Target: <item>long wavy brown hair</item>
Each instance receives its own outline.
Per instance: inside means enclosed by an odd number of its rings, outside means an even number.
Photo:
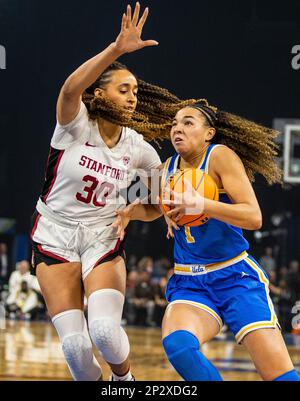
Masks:
[[[140,79],[124,65],[118,62],[114,62],[109,66],[87,90],[83,93],[83,101],[87,108],[90,119],[94,120],[100,117],[117,125],[123,126],[127,126],[142,134],[147,141],[156,140],[169,139],[171,124],[175,114],[180,109],[186,106],[198,102],[194,99],[186,100],[182,100],[164,88],[148,83]],[[138,85],[137,106],[134,113],[127,113],[113,102],[102,96],[95,96],[94,92],[96,88],[103,88],[109,82],[114,71],[124,69],[129,71],[136,77]]]
[[[254,177],[256,173],[260,174],[266,179],[269,184],[278,183],[282,183],[282,171],[276,162],[276,158],[279,149],[278,145],[274,142],[274,138],[278,136],[279,132],[256,123],[240,116],[219,110],[215,107],[208,104],[207,100],[203,99],[196,104],[193,102],[190,106],[199,109],[205,118],[207,125],[212,126],[216,129],[216,133],[211,142],[216,143],[223,144],[227,146],[231,149],[241,158],[250,181],[255,181]]]
[[[216,128],[216,134],[211,142],[227,145],[241,158],[250,181],[254,181],[254,177],[257,172],[266,178],[268,184],[282,182],[282,172],[276,163],[275,158],[278,153],[278,146],[274,143],[274,139],[278,134],[278,132],[236,115],[220,110],[208,104],[207,99],[194,99],[182,100],[164,88],[146,82],[140,79],[126,66],[118,62],[113,62],[83,94],[83,101],[87,108],[91,120],[102,118],[117,125],[130,127],[140,133],[148,141],[157,141],[170,138],[170,131],[173,118],[179,110],[185,107],[195,107],[201,110],[208,124]],[[95,88],[105,88],[115,70],[129,70],[136,78],[138,83],[137,106],[134,113],[128,113],[108,99],[102,96],[94,96]]]

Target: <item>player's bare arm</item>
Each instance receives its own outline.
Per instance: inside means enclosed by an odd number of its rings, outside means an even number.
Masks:
[[[217,148],[212,155],[211,162],[211,170],[219,176],[223,187],[233,204],[229,204],[213,201],[208,199],[204,199],[204,210],[210,217],[218,219],[232,225],[251,230],[255,230],[260,228],[262,224],[262,216],[259,205],[252,186],[247,176],[243,163],[236,153],[227,147],[222,146]]]
[[[227,147],[223,146],[216,149],[212,155],[209,172],[213,177],[217,177],[222,186],[233,203],[233,205],[204,198],[186,182],[187,193],[183,195],[170,191],[175,200],[171,201],[163,201],[174,208],[166,214],[171,218],[177,221],[184,215],[187,208],[193,208],[223,222],[245,229],[252,230],[260,229],[262,222],[262,215],[254,192],[243,165],[239,157]]]
[[[148,16],[149,10],[147,7],[140,18],[139,19],[140,10],[140,5],[137,1],[133,15],[130,4],[127,7],[127,12],[122,15],[121,30],[116,40],[100,53],[83,64],[67,78],[61,89],[57,103],[57,116],[58,122],[62,125],[67,124],[73,120],[78,113],[80,108],[81,95],[97,78],[106,68],[123,54],[133,52],[148,46],[154,46],[159,44],[154,40],[142,40],[141,37],[143,28]]]
[[[161,176],[159,179],[154,181],[160,183],[157,189],[157,194],[152,195],[152,199],[157,199],[157,204],[144,203],[138,199],[131,204],[128,205],[123,209],[116,212],[117,216],[116,221],[111,225],[117,229],[117,234],[122,241],[125,235],[125,230],[128,225],[130,221],[137,220],[147,222],[153,221],[164,215],[167,225],[168,225],[167,238],[174,237],[173,233],[173,229],[179,229],[176,223],[169,218],[166,214],[164,214],[159,204],[158,194],[161,183]],[[162,164],[156,169],[159,176],[164,167],[164,164]],[[153,189],[151,183],[151,179],[148,179],[148,187]]]

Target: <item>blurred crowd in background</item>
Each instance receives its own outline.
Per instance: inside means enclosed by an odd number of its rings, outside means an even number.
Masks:
[[[288,332],[293,331],[292,322],[295,312],[293,312],[293,307],[299,305],[298,312],[300,312],[300,265],[298,260],[291,260],[286,267],[278,264],[273,254],[273,247],[266,247],[263,255],[259,259],[259,263],[267,273],[269,281],[270,295],[275,307],[279,321],[283,331]]]
[[[164,255],[156,259],[146,256],[138,259],[135,254],[127,255],[126,263],[128,272],[127,279],[127,287],[123,318],[123,324],[137,326],[160,327],[166,306],[165,291],[168,280],[173,273],[171,261]],[[0,279],[1,301],[5,308],[7,318],[11,319],[34,320],[49,320],[39,285],[36,277],[30,274],[30,263],[26,260],[18,261],[13,272],[9,263],[8,250],[6,244],[0,242]],[[272,246],[267,246],[258,261],[268,275],[270,286],[270,294],[272,298],[283,332],[293,332],[292,322],[296,312],[300,312],[300,264],[298,260],[291,260],[287,266],[282,266],[277,262]]]

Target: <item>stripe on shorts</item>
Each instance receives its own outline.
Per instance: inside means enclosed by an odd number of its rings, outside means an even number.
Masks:
[[[270,320],[266,321],[260,321],[251,323],[241,328],[239,332],[236,335],[236,340],[239,344],[247,334],[252,331],[262,328],[273,328],[277,325],[279,326],[278,322],[272,301],[269,295],[269,282],[260,267],[248,257],[245,260],[250,267],[258,274],[259,279],[264,285],[269,308],[270,312]]]

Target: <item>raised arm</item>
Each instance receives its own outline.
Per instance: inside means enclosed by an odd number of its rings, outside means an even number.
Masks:
[[[149,11],[147,7],[140,19],[139,17],[140,9],[140,5],[137,1],[133,15],[132,14],[130,5],[127,6],[127,10],[122,17],[121,30],[116,40],[112,43],[103,51],[87,61],[83,64],[69,76],[63,85],[60,92],[57,103],[57,116],[58,122],[62,125],[67,124],[73,120],[79,112],[82,93],[91,85],[92,85],[105,69],[119,57],[126,53],[130,53],[148,46],[158,45],[158,41],[150,40],[143,41],[141,38],[142,30],[147,18]]]

